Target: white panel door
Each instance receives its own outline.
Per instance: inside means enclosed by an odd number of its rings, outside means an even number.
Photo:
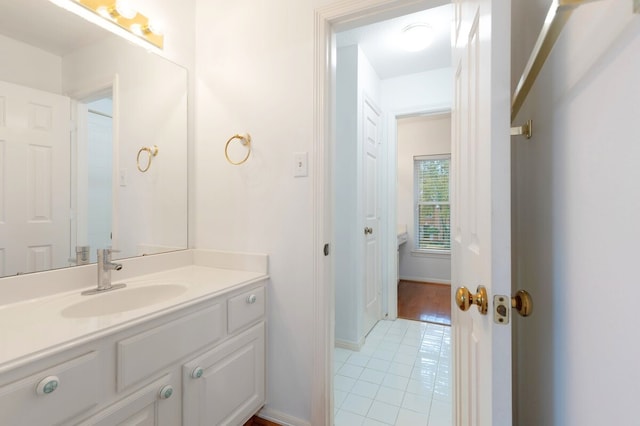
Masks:
[[[364,217],[364,269],[363,273],[364,281],[364,295],[365,305],[364,334],[367,334],[381,317],[381,292],[379,252],[379,243],[378,236],[379,232],[378,205],[378,149],[380,130],[380,112],[366,99],[363,108],[363,175],[362,198]]]
[[[58,95],[0,81],[0,177],[0,258],[4,267],[0,275],[12,275],[68,266],[70,238],[70,102],[68,98]]]
[[[511,327],[493,322],[493,296],[510,294],[510,96],[510,0],[459,0],[454,3],[455,10],[453,67],[454,73],[454,98],[452,134],[452,203],[452,291],[454,296],[457,287],[465,286],[474,294],[479,285],[485,286],[488,294],[488,312],[483,316],[474,305],[466,313],[453,306],[454,390],[454,412],[455,425],[481,425],[492,426],[511,425]]]

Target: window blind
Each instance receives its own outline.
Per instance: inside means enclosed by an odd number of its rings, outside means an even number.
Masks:
[[[433,157],[424,156],[414,158],[414,163],[416,194],[416,242],[416,249],[421,250],[450,251],[451,247],[450,240],[450,218],[449,179],[450,157],[437,156]]]

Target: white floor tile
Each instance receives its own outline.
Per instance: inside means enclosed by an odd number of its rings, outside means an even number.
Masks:
[[[395,425],[396,426],[427,426],[429,418],[427,414],[419,413],[410,410],[404,409],[400,409]],[[451,426],[450,424],[446,426]]]
[[[362,416],[343,410],[339,410],[336,415],[334,421],[334,426],[359,426],[363,425],[365,418]]]
[[[374,370],[369,368],[365,368],[359,378],[361,380],[381,385],[384,379],[385,373],[380,371]]]
[[[432,399],[430,395],[418,395],[410,393],[405,393],[404,400],[403,398],[402,408],[408,409],[419,413],[428,414],[430,407]]]
[[[368,356],[363,355],[359,353],[354,353],[356,354],[352,354],[346,362],[346,364],[354,365],[362,367],[365,367],[371,358]]]
[[[394,321],[380,320],[368,336],[365,343],[359,352],[336,347],[334,354],[334,409],[336,426],[451,426],[451,328],[408,320],[399,319]]]
[[[411,365],[396,363],[392,363],[389,368],[388,367],[387,373],[396,375],[404,377],[411,377],[413,366]]]
[[[336,375],[334,378],[334,389],[339,390],[345,392],[350,392],[356,382],[356,380],[352,378],[347,377],[340,375]]]
[[[416,361],[416,356],[414,355],[406,355],[397,353],[394,357],[393,360],[395,362],[405,364],[412,366],[413,366]]]
[[[395,406],[379,401],[374,401],[366,417],[385,423],[390,424],[395,424],[396,419],[399,411],[399,407]]]
[[[334,407],[339,408],[340,408],[348,393],[340,390],[334,390]]]
[[[373,400],[369,398],[364,397],[351,393],[349,393],[343,402],[340,410],[348,411],[365,417],[367,413],[372,404]]]
[[[370,418],[365,418],[363,425],[364,426],[393,426],[386,423],[381,422]]]
[[[359,378],[364,368],[362,367],[357,366],[348,364],[344,364],[339,370],[338,373],[340,375],[357,379]]]
[[[385,340],[379,344],[377,349],[380,350],[387,351],[395,353],[397,352],[400,346],[400,344],[399,343],[391,342],[387,340]]]
[[[376,400],[400,407],[402,403],[405,394],[403,391],[383,386],[380,386],[377,394],[375,398]]]
[[[388,361],[392,361],[394,359],[395,353],[394,351],[390,351],[378,349],[370,356],[373,358],[380,359]]]
[[[405,391],[408,384],[409,379],[408,378],[391,374],[386,374],[382,383],[384,386],[389,387],[403,391]]]
[[[378,394],[379,385],[361,380],[358,380],[350,392],[358,395],[372,399]]]
[[[353,353],[352,351],[342,348],[334,348],[334,361],[336,361],[344,363]]]
[[[433,383],[426,382],[424,381],[411,379],[408,383],[406,388],[406,392],[407,392],[423,396],[431,396],[433,392]]]
[[[416,357],[418,353],[418,346],[410,346],[412,345],[401,344],[398,348],[397,352],[398,354],[407,355],[411,356]]]
[[[392,362],[376,358],[371,358],[367,365],[367,369],[368,368],[379,371],[386,372],[389,368]]]
[[[433,400],[431,408],[428,426],[452,426],[452,405],[449,403],[445,403],[438,401]]]

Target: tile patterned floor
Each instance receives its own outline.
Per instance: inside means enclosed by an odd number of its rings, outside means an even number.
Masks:
[[[451,349],[451,330],[449,326],[399,319],[394,321],[380,321],[367,337],[366,343],[359,353],[336,347],[334,354],[334,380],[335,426],[452,426]]]

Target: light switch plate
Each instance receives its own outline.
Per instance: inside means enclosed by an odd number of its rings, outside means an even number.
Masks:
[[[304,177],[308,176],[308,152],[299,152],[294,154],[294,177]]]
[[[123,187],[127,186],[127,173],[126,169],[120,169],[119,174],[119,184],[122,188]]]

